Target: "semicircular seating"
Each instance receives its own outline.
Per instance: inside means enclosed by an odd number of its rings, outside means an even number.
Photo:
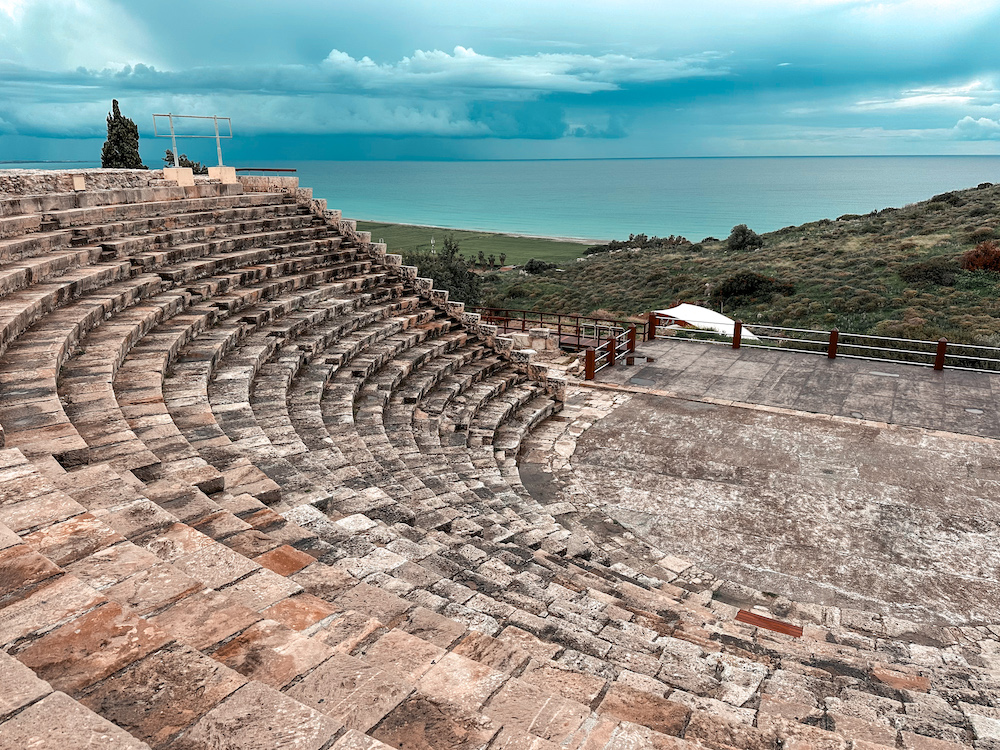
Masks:
[[[731,591],[744,591],[748,607],[774,604],[764,594],[717,580],[632,537],[593,509],[549,506],[531,496],[520,481],[517,458],[528,436],[563,407],[562,385],[511,353],[511,343],[486,326],[290,180],[199,181],[188,189],[164,182],[160,171],[84,173],[95,188],[74,192],[70,174],[0,176],[0,366],[0,746],[192,748],[715,748],[935,749],[1000,747],[1000,651],[995,627],[934,627],[871,614],[790,602],[765,610],[804,628],[800,638],[739,622]]]

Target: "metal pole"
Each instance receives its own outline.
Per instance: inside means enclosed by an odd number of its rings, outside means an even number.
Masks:
[[[221,147],[221,141],[219,132],[218,121],[218,116],[213,116],[214,125],[215,131],[215,137],[217,144],[218,166],[223,166],[223,163]]]
[[[172,115],[168,113],[168,118],[170,130],[172,144],[174,163],[174,168],[179,168],[179,163],[178,150],[176,145],[176,141]]]

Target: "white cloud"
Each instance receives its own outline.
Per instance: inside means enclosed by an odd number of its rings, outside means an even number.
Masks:
[[[955,135],[958,139],[975,141],[988,140],[1000,140],[1000,120],[995,120],[983,117],[977,119],[970,116],[966,116],[957,122],[954,128]]]
[[[323,70],[367,88],[427,87],[469,89],[508,89],[539,92],[586,94],[617,89],[627,83],[644,83],[719,75],[727,71],[712,64],[716,56],[708,53],[702,56],[668,60],[607,54],[599,56],[567,53],[545,53],[528,56],[496,57],[477,53],[474,49],[457,46],[451,54],[440,50],[418,51],[394,64],[377,64],[367,57],[356,59],[335,48],[323,62]]]
[[[915,88],[903,91],[893,97],[865,100],[855,103],[854,110],[889,110],[946,107],[991,106],[1000,101],[1000,92],[991,81],[975,80],[968,83],[959,85]]]

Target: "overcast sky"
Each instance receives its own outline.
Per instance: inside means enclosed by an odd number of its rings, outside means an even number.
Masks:
[[[231,115],[236,135],[227,152],[247,158],[542,158],[679,156],[1000,153],[1000,3],[980,0],[708,0],[700,3],[645,0],[372,0],[345,2],[310,0],[172,0],[168,2],[97,0],[0,0],[0,159],[96,158],[113,96],[140,127],[147,162],[155,160],[165,143],[152,141],[152,112]],[[182,148],[193,156],[211,157],[215,147],[191,141]]]

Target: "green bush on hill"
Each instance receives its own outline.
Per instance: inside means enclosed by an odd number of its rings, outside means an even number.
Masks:
[[[960,269],[957,261],[949,257],[937,257],[929,260],[909,264],[900,268],[899,275],[906,282],[916,284],[934,284],[942,286],[951,286],[955,284],[956,276]]]
[[[460,251],[459,243],[449,234],[445,239],[441,250],[435,254],[429,251],[410,251],[403,254],[404,264],[417,266],[420,276],[433,278],[435,288],[448,290],[450,299],[463,302],[469,305],[479,305],[481,300],[481,281],[479,276],[470,269],[471,264]]]
[[[776,294],[789,295],[794,293],[794,285],[756,272],[743,271],[728,277],[712,290],[712,298],[734,302],[767,301]]]
[[[532,258],[522,267],[524,271],[530,274],[537,274],[557,268],[556,264]]]
[[[733,228],[727,240],[727,246],[730,251],[735,252],[741,252],[758,249],[763,246],[763,239],[745,224],[739,224]]]

